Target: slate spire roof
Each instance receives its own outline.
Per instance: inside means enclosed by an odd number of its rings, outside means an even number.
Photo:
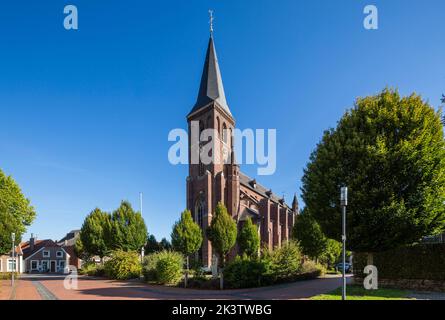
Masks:
[[[205,61],[201,79],[201,82],[198,95],[197,100],[192,110],[189,115],[199,110],[212,102],[216,102],[221,108],[231,116],[232,116],[227,103],[226,99],[221,75],[214,43],[213,35],[211,34],[208,45]]]

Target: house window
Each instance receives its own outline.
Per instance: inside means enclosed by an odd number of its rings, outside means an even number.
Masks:
[[[65,261],[61,260],[59,262],[59,270],[63,270],[65,267]]]
[[[7,271],[9,272],[16,271],[17,271],[16,260],[14,259],[8,259]]]
[[[44,250],[43,253],[43,257],[50,257],[50,251],[46,250]]]
[[[59,258],[63,257],[63,251],[57,251],[56,255],[58,259]]]
[[[42,272],[46,272],[49,271],[49,262],[46,260],[45,260],[41,262],[41,266]]]
[[[32,260],[31,263],[31,270],[38,270],[38,261],[34,260]]]

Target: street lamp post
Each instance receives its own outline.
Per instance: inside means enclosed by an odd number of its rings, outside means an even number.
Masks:
[[[341,194],[340,199],[342,210],[342,300],[346,300],[346,265],[345,267],[346,261],[346,207],[348,203],[348,188],[346,187],[342,187],[341,190]]]
[[[15,256],[15,233],[13,233],[11,234],[12,242],[12,263],[13,267],[12,274],[11,283],[13,289],[14,287],[14,276],[16,267]]]

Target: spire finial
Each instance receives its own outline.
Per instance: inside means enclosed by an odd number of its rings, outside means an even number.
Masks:
[[[210,28],[210,32],[212,36],[213,34],[213,23],[214,19],[213,14],[213,10],[209,10],[208,12],[209,12],[210,21],[209,19]]]

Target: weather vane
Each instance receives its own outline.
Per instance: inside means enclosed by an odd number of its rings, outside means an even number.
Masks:
[[[209,24],[210,22],[210,33],[213,34],[213,23],[214,19],[213,14],[213,10],[209,10],[208,12],[209,12],[210,19]]]

